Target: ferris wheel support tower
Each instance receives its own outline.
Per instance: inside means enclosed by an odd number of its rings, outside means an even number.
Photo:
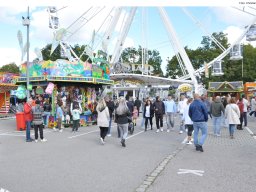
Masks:
[[[168,36],[172,44],[172,42],[173,42],[175,46],[176,46],[183,61],[191,79],[193,83],[195,88],[195,92],[200,94],[200,91],[198,82],[195,76],[195,71],[193,67],[191,62],[188,57],[183,46],[181,44],[172,25],[164,8],[160,7],[158,9],[160,13],[160,15],[163,21],[165,26],[168,33]]]

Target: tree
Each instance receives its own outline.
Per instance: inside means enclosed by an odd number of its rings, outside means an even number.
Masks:
[[[58,59],[65,59],[61,57],[61,47],[59,44],[57,47],[51,55],[50,56],[51,50],[51,46],[53,45],[49,44],[45,46],[42,50],[43,59],[45,60],[49,60],[56,61]],[[81,45],[76,44],[72,49],[74,52],[78,57],[82,54],[85,49],[86,45],[79,46]],[[85,54],[83,54],[81,58],[82,61],[86,61],[88,58],[89,57]],[[72,52],[73,57],[75,57]]]
[[[4,65],[0,68],[0,72],[4,72],[11,73],[19,74],[19,68],[15,63],[11,63],[9,64]]]
[[[121,55],[121,58],[122,62],[132,64],[132,63],[137,64],[141,64],[142,66],[142,48],[140,45],[138,49],[129,47],[124,49]],[[148,64],[152,66],[154,68],[153,75],[162,76],[163,76],[163,73],[161,67],[162,60],[160,55],[159,51],[155,50],[151,50],[147,49],[146,53],[148,60]],[[135,71],[135,73],[141,73],[141,71]]]

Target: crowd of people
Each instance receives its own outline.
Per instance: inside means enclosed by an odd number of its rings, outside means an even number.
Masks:
[[[215,96],[211,102],[206,96],[195,93],[193,98],[188,98],[184,95],[180,95],[180,99],[177,103],[170,94],[167,99],[162,100],[158,95],[155,100],[147,98],[140,101],[137,97],[134,102],[132,97],[128,97],[126,101],[125,97],[120,97],[114,101],[107,96],[98,100],[96,108],[97,118],[97,124],[100,129],[100,143],[104,145],[106,141],[106,136],[111,136],[111,128],[113,121],[117,124],[117,130],[120,140],[121,146],[126,147],[126,141],[130,123],[134,126],[141,126],[145,132],[149,129],[152,130],[156,129],[156,133],[164,131],[164,116],[166,120],[166,132],[175,131],[175,117],[178,117],[177,130],[181,135],[185,130],[187,133],[187,144],[194,144],[197,151],[203,152],[203,145],[207,137],[208,131],[207,122],[209,117],[212,119],[213,127],[212,133],[217,137],[221,137],[221,129],[224,125],[229,128],[230,139],[234,139],[234,133],[236,128],[242,130],[243,126],[247,126],[247,113],[251,107],[251,111],[248,115],[254,115],[256,118],[256,101],[254,96],[250,102],[243,96],[237,100],[229,95],[226,97]],[[33,125],[35,133],[35,142],[38,142],[38,131],[42,142],[48,141],[44,137],[43,132],[43,128],[48,126],[48,120],[52,110],[50,102],[47,99],[43,102],[38,98],[34,100],[30,98],[25,104],[18,107],[25,113],[26,129],[26,142],[34,141],[30,136],[31,121]],[[73,124],[72,133],[78,132],[80,116],[82,112],[81,104],[77,101],[73,101],[70,106],[70,110]],[[56,112],[57,129],[53,128],[56,131],[62,132],[62,126],[63,116],[67,113],[67,109],[62,107],[62,102],[58,102]],[[141,111],[142,119],[139,125],[137,121]],[[155,128],[153,121],[155,117]],[[201,136],[199,139],[199,132],[201,132]]]

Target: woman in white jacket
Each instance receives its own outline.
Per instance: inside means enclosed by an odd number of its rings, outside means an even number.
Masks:
[[[106,104],[104,98],[100,99],[96,108],[97,114],[98,114],[97,119],[97,125],[99,126],[100,130],[100,140],[101,144],[105,145],[105,141],[104,140],[107,134],[109,126],[110,115],[109,114],[109,110]]]
[[[232,140],[234,137],[234,132],[236,125],[240,124],[240,120],[239,119],[240,115],[240,111],[238,105],[237,106],[236,102],[234,98],[231,98],[228,105],[226,106],[225,113],[225,117],[227,120],[229,125],[229,129],[230,137]]]

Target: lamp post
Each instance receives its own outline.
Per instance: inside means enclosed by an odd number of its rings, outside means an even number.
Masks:
[[[30,48],[29,41],[29,27],[30,23],[29,12],[29,6],[28,8],[28,13],[27,18],[24,18],[22,15],[22,22],[23,26],[26,26],[27,28],[27,61],[26,68],[27,66],[26,73],[26,77],[27,93],[27,102],[30,96],[29,87],[29,46]]]

